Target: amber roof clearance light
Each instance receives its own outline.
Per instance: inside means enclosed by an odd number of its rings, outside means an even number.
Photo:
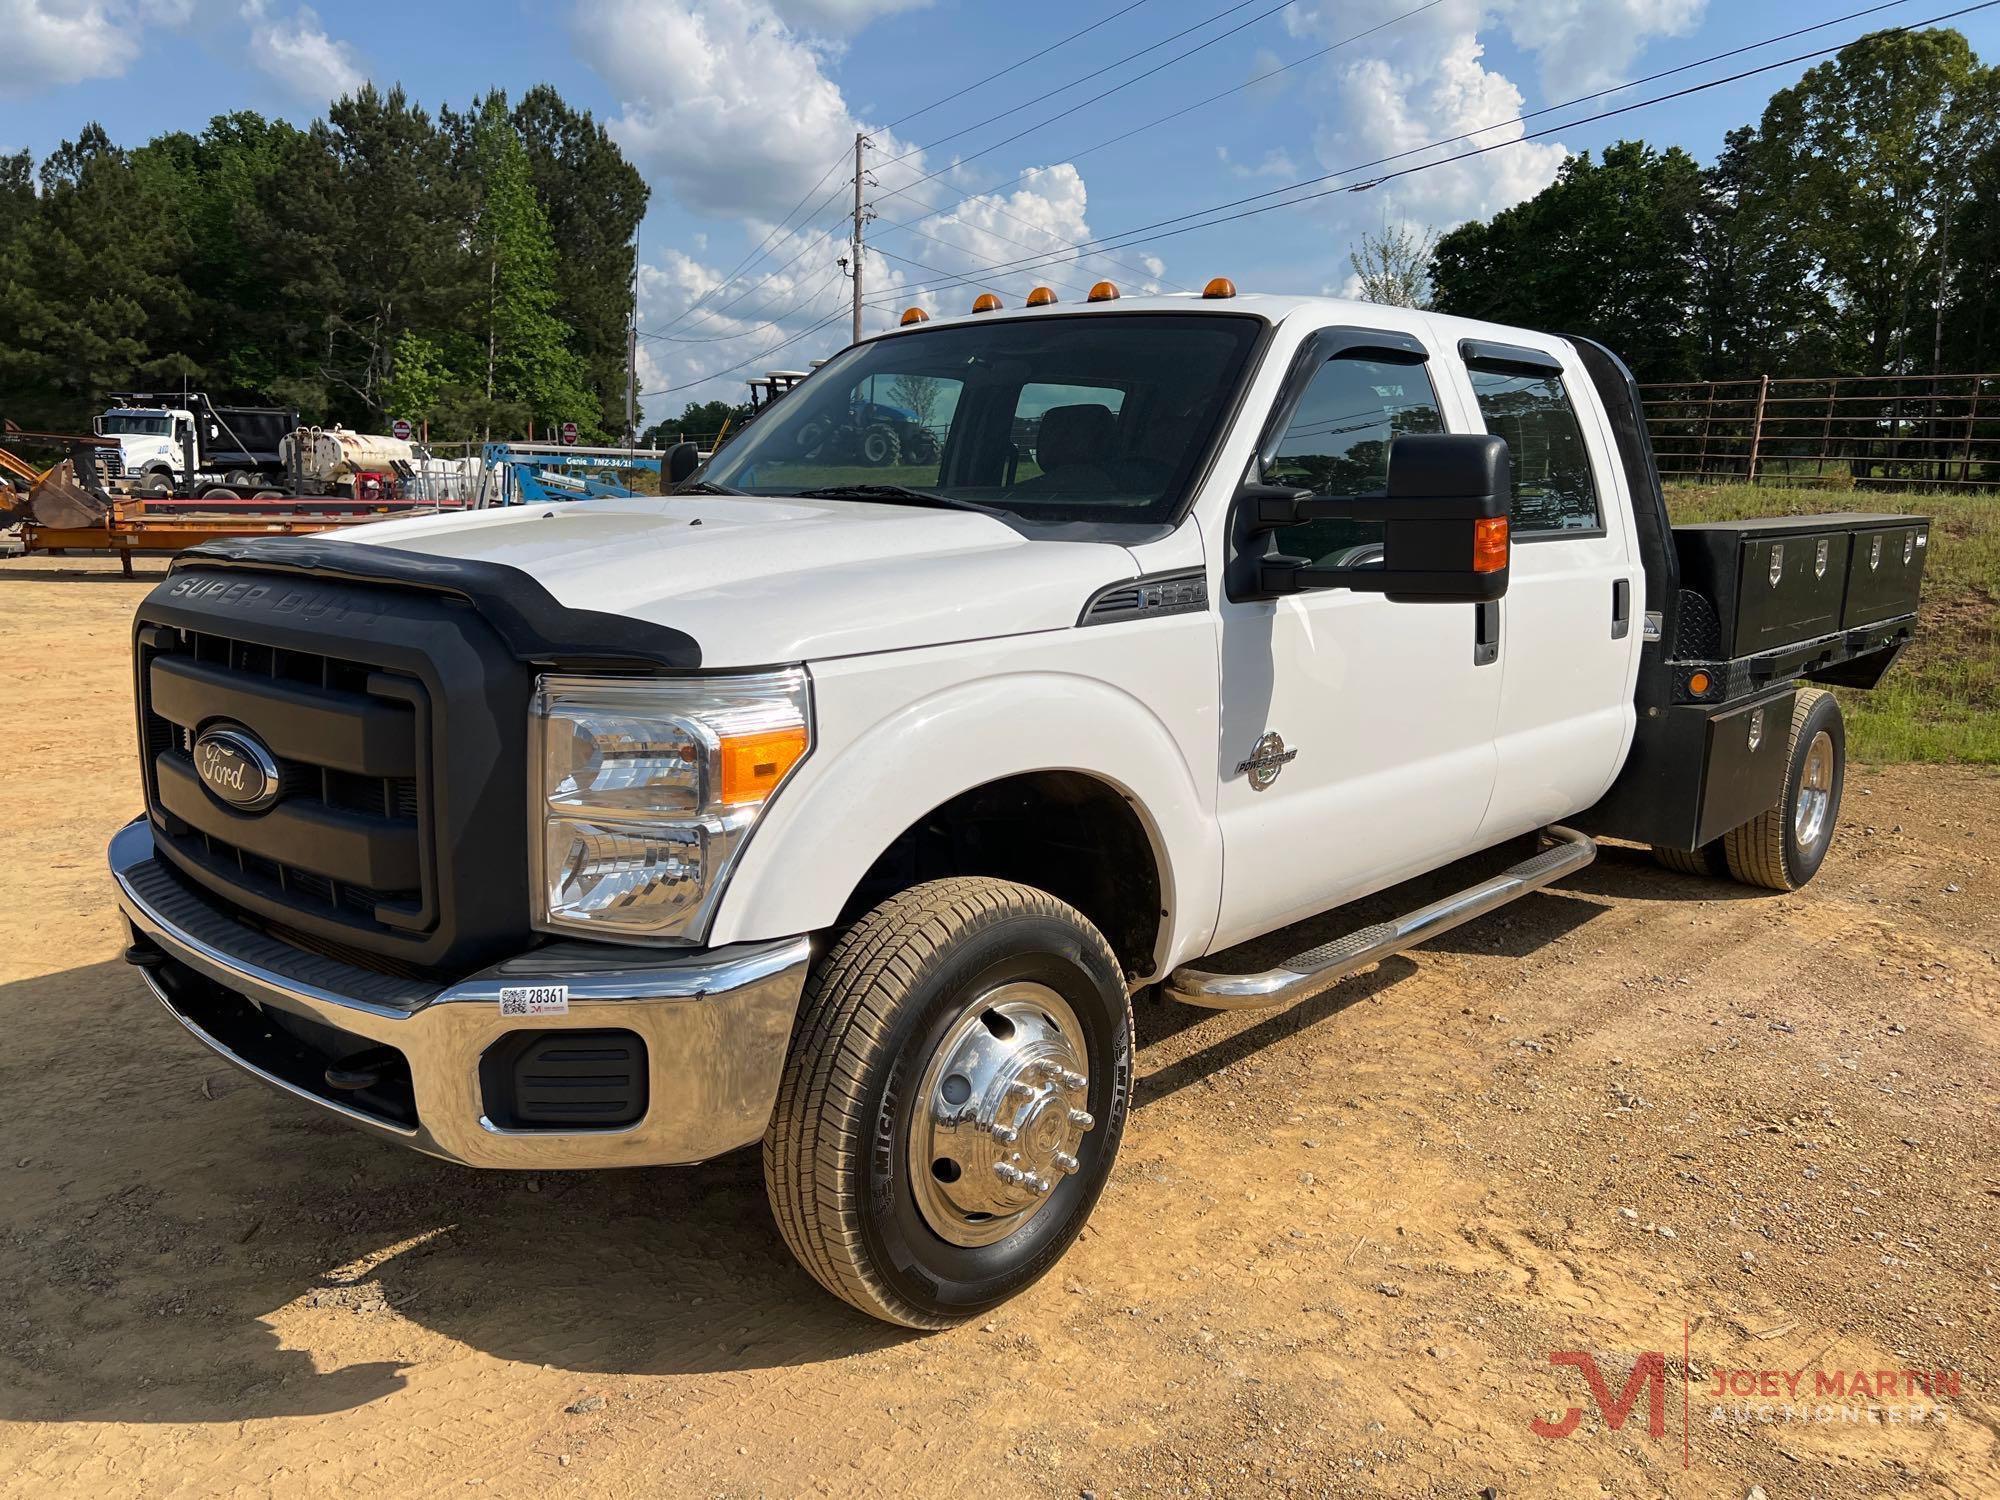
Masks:
[[[924,322],[929,320],[929,314],[920,307],[916,306],[911,306],[902,313],[899,322],[902,327]]]
[[[971,311],[976,314],[999,310],[1004,306],[1001,299],[995,294],[989,292],[982,294],[975,299]]]
[[[1237,293],[1234,282],[1226,277],[1215,277],[1207,283],[1202,294],[1203,299],[1227,299],[1235,297]]]
[[[1037,286],[1029,294],[1026,299],[1026,306],[1031,307],[1037,307],[1055,304],[1059,301],[1054,290],[1047,286]]]
[[[1119,288],[1108,280],[1097,283],[1091,287],[1086,300],[1093,303],[1105,301],[1116,300],[1120,297]]]

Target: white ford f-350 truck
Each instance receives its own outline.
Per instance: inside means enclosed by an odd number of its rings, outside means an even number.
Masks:
[[[1844,742],[1836,700],[1802,680],[1871,687],[1912,636],[1929,526],[1921,517],[1804,517],[1670,528],[1633,382],[1614,356],[1591,342],[1346,301],[1246,295],[1219,281],[1200,296],[1092,299],[905,322],[838,355],[699,469],[677,454],[672,495],[401,520],[324,538],[215,543],[184,555],[136,613],[134,670],[146,809],[109,846],[134,963],[173,1015],[205,1045],[282,1090],[389,1140],[473,1167],[563,1169],[694,1162],[761,1141],[771,1207],[788,1246],[826,1288],[881,1319],[934,1328],[979,1314],[1044,1275],[1077,1235],[1111,1172],[1133,1089],[1133,995],[1221,1008],[1284,1004],[1589,863],[1599,834],[1652,844],[1673,867],[1788,890],[1813,877],[1839,813]],[[1455,895],[1245,975],[1207,956],[1515,839],[1521,862]],[[844,414],[871,400],[918,412],[938,443],[881,467],[824,448]]]

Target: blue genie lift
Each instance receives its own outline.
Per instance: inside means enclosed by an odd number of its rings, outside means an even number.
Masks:
[[[618,481],[621,475],[643,471],[659,474],[671,451],[550,444],[491,442],[483,445],[478,505],[482,507],[526,505],[633,496],[641,493]]]

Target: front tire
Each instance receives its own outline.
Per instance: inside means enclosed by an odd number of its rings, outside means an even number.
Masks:
[[[1778,805],[1725,835],[1723,845],[1729,872],[1740,883],[1781,891],[1797,890],[1815,877],[1830,848],[1843,792],[1845,751],[1844,720],[1836,697],[1823,689],[1802,689],[1796,696],[1789,737],[1789,758],[1784,797]]]
[[[830,1291],[872,1316],[911,1328],[938,1329],[966,1321],[1024,1290],[1051,1269],[1077,1236],[1108,1179],[1130,1105],[1133,1024],[1122,970],[1100,932],[1078,912],[1043,891],[1003,881],[966,877],[919,884],[871,910],[839,939],[810,977],[763,1153],[767,1191],[780,1232],[801,1264]]]

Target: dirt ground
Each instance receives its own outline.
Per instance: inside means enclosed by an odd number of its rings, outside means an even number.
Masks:
[[[126,968],[100,851],[137,804],[125,624],[148,581],[120,582],[110,561],[0,561],[0,714],[11,748],[0,781],[0,1494],[482,1494],[1444,1495],[1991,1495],[2000,1490],[2000,922],[1995,922],[2000,776],[1945,768],[1854,769],[1837,843],[1817,884],[1791,897],[1669,876],[1615,847],[1583,875],[1276,1016],[1208,1016],[1142,999],[1137,1105],[1114,1180],[1083,1239],[1040,1287],[981,1322],[942,1336],[908,1336],[847,1312],[790,1262],[769,1221],[753,1152],[692,1169],[526,1177],[462,1171],[353,1134],[239,1076],[184,1035]],[[1590,1396],[1578,1351],[1591,1357],[1611,1408],[1635,1370],[1634,1406],[1616,1431]],[[1778,1395],[1715,1396],[1733,1373]],[[1530,1429],[1580,1409],[1567,1438]],[[1913,1395],[1901,1371],[1944,1372]]]

